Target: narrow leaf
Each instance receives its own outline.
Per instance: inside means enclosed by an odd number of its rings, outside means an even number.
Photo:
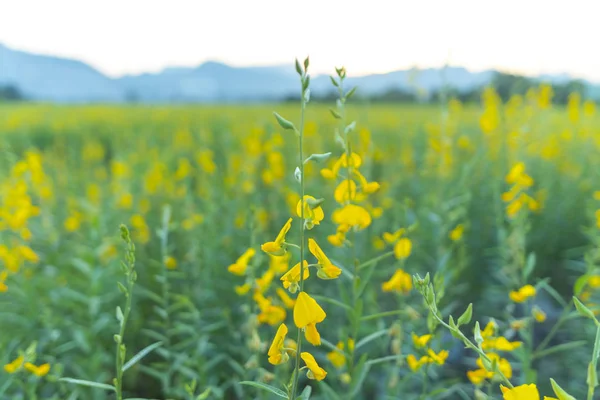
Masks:
[[[128,369],[134,365],[144,357],[154,350],[162,345],[162,342],[159,341],[152,344],[146,347],[139,352],[135,355],[124,365],[123,364],[122,371],[124,372]]]
[[[239,384],[251,386],[267,391],[268,391],[282,398],[288,399],[288,397],[286,393],[279,389],[270,385],[265,384],[263,383],[251,381],[243,381]]]
[[[111,385],[96,382],[84,380],[69,378],[60,378],[59,381],[61,381],[78,385],[83,386],[92,387],[107,390],[115,391],[115,387]]]

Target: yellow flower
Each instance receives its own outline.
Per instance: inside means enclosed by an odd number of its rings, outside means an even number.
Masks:
[[[250,283],[246,283],[243,285],[236,285],[234,289],[237,295],[242,296],[248,293],[251,288],[251,287]]]
[[[411,354],[407,356],[407,363],[412,372],[419,370],[426,362],[427,364],[427,357],[425,356],[421,357],[421,359],[417,360],[415,356]]]
[[[351,167],[355,168],[359,168],[362,164],[362,162],[361,158],[357,153],[353,152],[351,152],[349,159],[346,154],[347,153],[343,153],[340,157],[339,161],[341,167],[346,168]]]
[[[508,174],[507,174],[505,179],[508,184],[512,184],[516,183],[519,178],[525,171],[525,164],[522,162],[517,162],[511,169]]]
[[[166,268],[171,270],[176,269],[178,264],[176,259],[174,258],[175,257],[169,256],[165,258],[164,263],[164,264]]]
[[[255,282],[258,292],[259,291],[263,294],[269,287],[274,277],[275,276],[274,271],[269,269],[259,278],[256,279]]]
[[[518,319],[520,320],[515,320],[510,323],[511,329],[515,330],[516,331],[523,329],[527,324],[527,321],[524,319]]]
[[[402,238],[395,244],[394,249],[394,254],[397,259],[405,259],[409,257],[412,251],[412,243],[410,239],[406,238]]]
[[[313,238],[309,238],[308,243],[309,251],[317,258],[318,262],[318,269],[317,276],[322,279],[334,279],[338,277],[341,273],[341,269],[331,263],[331,262]]]
[[[76,231],[79,229],[80,225],[80,217],[78,213],[74,215],[67,218],[64,222],[64,226],[67,231],[72,232]]]
[[[397,242],[406,231],[406,229],[404,228],[400,228],[399,230],[394,233],[385,232],[382,236],[383,240],[387,243],[390,244]]]
[[[30,262],[35,263],[39,262],[39,257],[30,247],[23,245],[17,246],[17,250],[20,254],[25,260]]]
[[[490,320],[487,324],[484,329],[481,333],[483,338],[485,339],[490,338],[494,336],[497,328],[497,324],[494,320]]]
[[[288,232],[291,228],[292,218],[289,218],[282,228],[274,241],[265,243],[261,246],[261,250],[271,255],[276,256],[281,256],[285,254],[286,250],[284,247],[285,237]]]
[[[255,255],[255,251],[253,248],[249,248],[246,252],[241,255],[236,261],[236,262],[228,267],[228,271],[233,274],[241,276],[245,274],[249,262],[251,258]]]
[[[374,237],[372,240],[372,244],[374,249],[380,251],[384,250],[385,246],[385,241],[382,239],[378,237]]]
[[[390,292],[392,291],[401,292],[404,294],[408,294],[412,288],[412,280],[411,276],[402,269],[398,269],[393,275],[390,280],[382,284],[382,290],[385,292]]]
[[[478,369],[476,370],[471,370],[467,371],[467,377],[473,384],[478,386],[482,384],[488,376],[488,372],[486,370],[482,369]]]
[[[497,338],[486,338],[482,344],[482,349],[486,350],[508,351],[507,352],[513,351],[521,346],[523,342],[512,342],[508,341],[505,337],[501,336]]]
[[[24,357],[21,355],[11,362],[11,363],[4,365],[4,369],[7,373],[11,374],[16,372],[22,368],[24,361]]]
[[[593,275],[588,278],[588,284],[591,288],[595,289],[600,288],[600,275]]]
[[[462,238],[464,231],[464,227],[462,224],[458,224],[449,234],[449,238],[453,241],[458,241]]]
[[[535,384],[524,384],[511,389],[504,386],[500,385],[504,400],[539,400],[540,396],[537,388]]]
[[[287,251],[284,256],[275,256],[269,255],[269,269],[273,271],[278,275],[286,272],[289,268],[289,261],[292,255]]]
[[[334,198],[337,203],[343,204],[356,198],[356,191],[357,189],[356,184],[353,180],[348,179],[341,181],[337,187],[334,192]]]
[[[261,311],[257,318],[260,323],[266,323],[272,326],[276,325],[280,323],[285,320],[287,314],[284,308],[272,304],[270,299],[266,299],[263,297],[259,298],[257,302]]]
[[[123,209],[129,209],[132,207],[133,203],[133,197],[131,193],[124,193],[118,198],[117,203],[117,207]]]
[[[283,275],[280,279],[283,283],[284,288],[289,290],[291,293],[295,293],[299,288],[300,277],[301,271],[300,263],[298,263]],[[303,281],[309,278],[310,274],[307,261],[304,259],[302,268],[303,274]]]
[[[345,346],[343,342],[341,341],[337,344],[336,348],[339,350],[334,350],[328,353],[327,356],[328,360],[333,364],[335,368],[341,368],[345,365],[346,359],[345,355],[343,351]]]
[[[330,235],[328,235],[327,239],[330,244],[336,247],[340,247],[343,246],[345,239],[345,234],[338,231],[336,234]]]
[[[526,285],[515,291],[511,291],[509,294],[510,299],[514,302],[518,303],[522,303],[527,300],[527,299],[536,295],[536,288],[531,285]]]
[[[49,372],[50,368],[50,364],[48,363],[43,364],[39,366],[37,366],[31,363],[25,363],[24,366],[26,370],[27,370],[38,377],[42,377],[46,375]]]
[[[425,347],[431,339],[433,335],[429,334],[424,335],[420,336],[417,336],[413,331],[412,335],[413,345],[414,343],[415,347],[420,348]]]
[[[433,362],[439,365],[443,365],[448,357],[450,353],[446,350],[441,350],[440,352],[436,354],[432,349],[428,349],[427,354],[429,359],[427,360],[432,363],[434,363]]]
[[[346,204],[343,208],[335,210],[332,216],[333,222],[339,225],[342,225],[350,227],[357,227],[360,229],[365,229],[371,224],[372,220],[371,216],[365,208],[357,205],[351,204]]]
[[[512,368],[508,360],[499,356],[498,354],[494,353],[487,353],[488,358],[492,361],[496,361],[498,368],[503,375],[508,379],[512,378]],[[491,371],[487,371],[481,358],[478,358],[476,362],[477,366],[481,369],[485,369],[488,373],[487,377],[492,378],[495,374]]]
[[[547,316],[546,315],[541,309],[536,306],[534,306],[532,310],[532,314],[534,318],[537,322],[542,323],[545,321]]]
[[[1,271],[0,274],[0,293],[6,292],[8,290],[8,286],[5,283],[6,280],[8,276],[8,272],[6,271]]]
[[[301,329],[305,329],[305,336],[307,340],[310,343],[314,345],[320,345],[320,336],[316,328],[316,324],[322,322],[327,315],[317,302],[305,292],[299,292],[293,312],[294,322],[297,327]]]
[[[288,361],[289,357],[287,353],[284,349],[284,345],[288,329],[286,325],[282,323],[279,327],[268,351],[268,360],[270,364],[277,365],[282,364]]]
[[[304,200],[298,201],[296,208],[296,212],[299,217],[302,217],[302,212],[304,207],[304,217],[305,221],[304,224],[306,229],[312,229],[315,225],[319,225],[324,218],[324,213],[320,205],[314,206],[309,205],[312,202],[316,202],[315,198],[306,194],[303,199]]]
[[[295,303],[295,300],[290,297],[285,290],[281,289],[282,288],[277,288],[276,291],[277,294],[283,303],[286,308],[293,308]]]
[[[306,352],[302,352],[301,357],[304,362],[309,370],[307,373],[307,377],[310,379],[316,379],[317,381],[321,381],[326,377],[327,373],[324,369],[319,366],[314,358],[310,353]]]

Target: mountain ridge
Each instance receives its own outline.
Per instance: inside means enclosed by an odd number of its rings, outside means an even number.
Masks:
[[[286,65],[236,67],[219,61],[208,61],[193,67],[178,66],[166,67],[159,71],[125,75],[115,78],[107,76],[85,62],[75,59],[31,53],[12,49],[0,43],[0,86],[13,85],[28,99],[64,103],[106,102],[115,103],[134,101],[153,103],[178,102],[242,102],[275,101],[297,94],[298,84],[292,64]],[[462,66],[450,66],[443,68],[430,68],[401,70],[358,76],[347,76],[347,86],[358,86],[361,93],[368,96],[379,95],[393,89],[414,92],[421,90],[428,92],[439,90],[446,84],[460,91],[467,91],[488,84],[498,70],[471,71]],[[311,81],[311,91],[317,95],[325,95],[334,89],[327,75],[315,75]],[[560,83],[572,78],[569,74],[541,75],[536,79]],[[593,83],[585,81],[591,88]]]

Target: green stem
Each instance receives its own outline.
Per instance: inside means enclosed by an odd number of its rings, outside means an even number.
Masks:
[[[428,382],[428,372],[429,364],[427,364],[426,364],[424,369],[423,367],[423,376],[421,399],[426,399]]]
[[[304,93],[302,89],[301,102],[301,109],[300,126],[298,134],[299,158],[300,178],[300,191],[301,211],[300,216],[301,220],[300,247],[300,292],[304,291],[304,267],[303,263],[304,259],[305,243],[305,208],[304,204],[305,186],[303,144],[304,118],[306,105]],[[300,369],[300,357],[302,345],[302,329],[298,327],[297,338],[297,347],[295,367],[293,375],[293,382],[290,400],[296,399],[296,395],[298,388]],[[302,80],[304,80],[305,73],[304,72]]]
[[[392,250],[388,252],[383,254],[379,256],[365,262],[364,262],[355,268],[359,271],[369,266],[389,257],[395,254]]]
[[[597,384],[596,372],[600,347],[600,324],[596,323],[597,327],[596,334],[593,351],[592,358],[588,368],[588,377],[587,381],[588,385],[588,391],[587,400],[593,400],[595,388]]]
[[[350,313],[351,337],[354,341],[357,338],[361,315],[357,314],[359,277],[358,274],[358,265],[356,261],[356,233],[353,227],[351,227],[351,238],[349,242],[350,252],[348,253],[349,259],[349,265],[353,265],[352,305],[353,312]],[[351,156],[352,154],[350,146],[349,136],[345,129],[346,119],[346,115],[344,91],[344,78],[340,76],[338,91],[340,104],[339,112],[341,117],[339,124],[340,133],[344,133],[346,161],[346,170],[347,196],[348,194],[347,204],[352,203],[352,193],[351,186],[353,171],[353,166],[351,162]],[[349,351],[348,369],[351,377],[354,375],[355,349],[353,346]]]
[[[126,326],[132,306],[132,302],[133,288],[135,281],[134,262],[135,264],[135,248],[129,237],[129,234],[127,233],[128,246],[126,258],[128,263],[128,267],[126,272],[127,286],[125,308],[123,312],[123,318],[120,322],[120,327],[118,337],[118,342],[116,348],[116,355],[115,359],[116,367],[116,375],[114,383],[117,400],[122,400],[123,398],[122,392],[123,372],[123,366],[125,362],[126,350],[124,343],[124,337]]]
[[[486,361],[491,365],[492,361],[485,353],[485,352],[476,345],[469,339],[464,335],[460,329],[454,329],[448,324],[438,315],[437,311],[433,309],[431,305],[424,296],[427,305],[431,312],[434,316],[440,323],[442,325],[452,332],[456,333],[460,338],[463,342],[467,348],[470,348],[478,353],[479,356]],[[509,388],[514,388],[514,386],[506,376],[498,369],[495,371]]]
[[[572,300],[564,309],[555,325],[552,328],[548,334],[535,350],[535,353],[541,352],[544,348],[545,349],[564,322],[566,322],[569,318],[570,310],[571,312]]]
[[[171,345],[170,324],[169,308],[170,288],[169,289],[168,270],[162,265],[162,283],[161,288],[162,302],[162,306],[165,311],[164,324],[165,341],[164,348],[170,351]],[[169,229],[168,225],[170,218],[170,208],[166,208],[163,212],[163,225],[161,235],[161,255],[163,260],[166,259],[168,252],[168,239]],[[166,370],[163,379],[163,389],[166,395],[170,394],[171,373],[170,354],[167,350],[166,355]]]

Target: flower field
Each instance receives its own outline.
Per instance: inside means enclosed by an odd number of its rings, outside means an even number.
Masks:
[[[552,105],[552,88],[543,85],[503,104],[492,88],[485,91],[480,104],[463,104],[451,98],[439,105],[372,105],[353,98],[353,91],[344,87],[345,70],[337,69],[333,81],[341,96],[336,104],[310,103],[307,66],[298,65],[300,102],[269,105],[174,106],[69,106],[34,104],[0,104],[0,365],[0,399],[421,399],[594,399],[600,336],[596,314],[600,285],[600,120],[594,104],[573,93],[566,108]]]

